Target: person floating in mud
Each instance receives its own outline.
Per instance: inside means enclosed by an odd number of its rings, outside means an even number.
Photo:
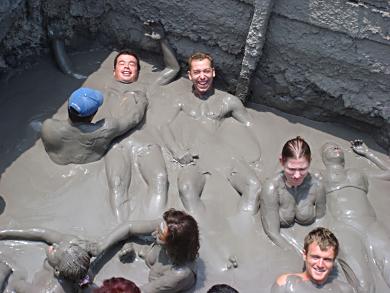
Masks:
[[[335,221],[335,228],[341,236],[346,233],[354,234],[363,244],[363,248],[361,248],[358,241],[351,241],[349,250],[347,256],[350,260],[348,263],[352,270],[355,272],[358,292],[375,292],[375,282],[370,264],[367,260],[372,258],[372,262],[376,264],[386,284],[390,289],[390,231],[385,228],[382,224],[378,222],[375,211],[368,198],[368,177],[386,180],[390,180],[390,168],[378,158],[368,151],[367,147],[360,140],[352,141],[351,147],[356,153],[366,157],[382,169],[377,171],[365,172],[357,169],[345,168],[344,152],[336,143],[325,143],[322,147],[322,159],[326,168],[322,174],[327,196],[327,209]],[[343,242],[348,240],[343,238]]]
[[[75,236],[57,232],[49,229],[32,228],[30,229],[8,229],[0,230],[0,240],[16,240],[44,242],[48,245],[42,270],[36,273],[33,279],[32,283],[27,282],[26,275],[16,268],[12,268],[12,274],[9,276],[7,289],[11,290],[11,292],[26,293],[51,292],[55,293],[78,292],[83,283],[88,277],[88,272],[91,258],[93,255],[93,251],[88,249],[89,246],[88,241],[84,241]],[[95,247],[91,244],[91,248]]]
[[[313,230],[305,237],[304,244],[303,258],[305,266],[304,267],[304,272],[300,273],[290,273],[284,274],[278,277],[271,290],[272,293],[302,293],[325,292],[352,293],[354,292],[353,288],[348,284],[337,279],[331,275],[339,249],[339,242],[332,232],[325,228],[320,227]]]
[[[146,293],[182,292],[191,288],[196,283],[196,260],[198,256],[199,247],[199,231],[197,222],[192,216],[182,211],[171,209],[163,213],[163,219],[152,220],[148,221],[129,221],[121,224],[108,235],[98,242],[94,254],[102,253],[112,246],[123,240],[128,240],[130,236],[151,234],[156,238],[153,244],[140,252],[139,256],[144,258],[146,264],[149,268],[149,282],[141,286],[141,292]],[[132,246],[126,244],[121,250],[120,255],[134,252]]]
[[[105,163],[106,173],[109,189],[109,198],[112,209],[119,223],[124,221],[129,217],[130,207],[128,191],[132,175],[132,165],[136,166],[147,187],[147,191],[149,202],[146,209],[150,218],[159,216],[166,207],[168,188],[168,179],[166,167],[159,142],[156,138],[156,130],[143,124],[143,129],[130,133],[116,142],[105,156]],[[152,32],[145,34],[156,40],[160,40],[165,65],[164,69],[154,83],[147,85],[138,80],[140,65],[138,56],[133,52],[126,50],[120,51],[116,56],[114,62],[113,79],[109,81],[104,90],[107,96],[107,110],[109,116],[117,116],[118,98],[128,91],[139,90],[145,92],[146,97],[150,95],[150,91],[155,91],[160,86],[166,85],[174,79],[179,72],[180,67],[171,48],[166,41],[163,27],[157,22],[149,21],[144,24]]]
[[[249,113],[237,97],[214,90],[213,83],[215,72],[213,59],[210,55],[203,53],[195,53],[188,59],[188,76],[192,83],[192,92],[176,101],[174,105],[175,109],[173,116],[162,128],[163,139],[174,160],[183,166],[178,176],[178,187],[180,196],[185,209],[191,212],[205,210],[200,197],[206,182],[205,174],[210,174],[213,170],[217,170],[223,174],[234,188],[241,196],[238,211],[254,214],[258,211],[259,205],[260,182],[254,170],[249,163],[257,162],[247,162],[230,147],[219,134],[218,129],[227,117],[232,117],[252,130],[252,122]],[[187,120],[179,122],[181,112]],[[175,128],[175,124],[180,123],[181,130]],[[257,144],[258,151],[260,160],[259,144]]]
[[[41,136],[46,151],[51,159],[58,164],[64,165],[72,163],[81,164],[92,162],[100,159],[107,151],[113,139],[118,136],[123,134],[140,122],[147,106],[147,100],[143,92],[128,92],[123,95],[121,99],[121,108],[119,109],[116,117],[108,117],[99,121],[92,123],[94,117],[99,108],[103,103],[104,99],[101,92],[90,88],[80,88],[73,92],[68,100],[68,120],[48,119],[43,122]]]
[[[261,195],[260,213],[264,231],[267,235],[276,245],[285,250],[293,250],[293,246],[280,234],[280,227],[289,227],[296,223],[303,225],[309,225],[315,222],[316,218],[321,218],[325,215],[326,207],[325,189],[318,179],[310,174],[309,169],[311,161],[311,151],[309,146],[304,139],[299,136],[286,142],[283,147],[279,161],[284,170],[275,177],[268,180],[264,185]]]

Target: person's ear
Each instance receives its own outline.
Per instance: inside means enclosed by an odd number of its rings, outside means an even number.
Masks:
[[[54,268],[54,275],[57,277],[61,276],[60,275],[60,270],[59,272],[58,268]]]
[[[279,161],[282,166],[284,165],[284,163],[282,157],[283,156],[279,156]]]
[[[212,73],[213,79],[215,77],[216,73],[215,72],[215,68],[212,68],[213,74]]]
[[[188,76],[189,80],[193,81],[192,80],[192,78],[190,72],[191,71],[187,71]]]
[[[303,250],[303,255],[302,253],[303,259],[305,262],[307,258],[307,254],[306,250]]]

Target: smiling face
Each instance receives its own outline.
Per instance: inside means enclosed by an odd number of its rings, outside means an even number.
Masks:
[[[130,83],[135,82],[138,78],[138,72],[139,74],[138,66],[138,62],[137,58],[131,55],[125,54],[123,54],[118,56],[116,62],[114,70],[114,78],[118,81],[125,83]]]
[[[285,161],[284,161],[280,158],[280,162],[283,168],[283,171],[285,178],[287,186],[291,187],[295,187],[301,185],[303,182],[308,173],[309,168],[310,166],[310,162],[304,157],[302,157],[297,159],[293,158],[290,158]]]
[[[213,84],[213,80],[215,76],[215,71],[211,64],[211,61],[206,58],[204,59],[195,59],[191,61],[191,67],[188,73],[189,78],[192,82],[194,87],[195,94],[199,96],[203,95],[212,88]]]
[[[324,284],[327,280],[332,271],[334,265],[335,259],[335,251],[334,247],[330,246],[326,250],[321,250],[320,246],[315,241],[308,246],[308,250],[304,252],[303,258],[305,262],[306,271],[304,273],[306,278],[317,284]]]

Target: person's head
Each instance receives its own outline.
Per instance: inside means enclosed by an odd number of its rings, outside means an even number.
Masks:
[[[282,166],[287,185],[290,186],[298,186],[303,183],[304,179],[308,175],[308,171],[310,166],[311,158],[311,151],[309,146],[303,138],[298,136],[295,138],[291,139],[284,144],[281,155],[279,159]]]
[[[61,242],[58,244],[54,244],[48,247],[46,252],[48,264],[54,269],[55,276],[66,279],[75,283],[78,283],[87,275],[90,263],[90,254],[84,249],[78,245],[68,242]]]
[[[213,80],[215,76],[215,72],[213,58],[208,54],[199,52],[194,54],[189,57],[188,62],[188,78],[192,81],[195,94],[199,95],[203,95],[210,90],[213,86]]]
[[[83,87],[74,91],[71,95],[68,100],[68,114],[71,121],[75,123],[80,122],[87,123],[91,122],[98,109],[103,103],[104,98],[101,92],[90,88]]]
[[[120,277],[113,277],[113,278],[105,280],[103,282],[102,286],[98,288],[93,291],[95,293],[141,293],[141,292],[138,286],[133,282],[124,278]]]
[[[217,284],[213,286],[206,292],[209,293],[240,293],[237,290],[226,284]]]
[[[345,162],[344,153],[342,149],[336,143],[330,142],[328,142],[323,145],[321,149],[322,159],[325,166],[335,164],[344,166]]]
[[[305,273],[308,278],[313,282],[317,284],[322,284],[326,282],[328,278],[332,271],[339,249],[339,244],[337,239],[333,233],[329,230],[322,227],[320,227],[313,230],[305,237],[304,244],[303,258],[305,262]]]
[[[163,221],[158,229],[158,240],[166,249],[168,254],[172,259],[175,264],[182,264],[193,261],[196,259],[199,249],[199,231],[197,222],[193,217],[182,211],[171,209],[163,214],[164,223]]]
[[[125,83],[131,83],[137,81],[141,67],[140,66],[140,62],[139,58],[136,53],[129,50],[121,50],[116,56],[114,60],[114,68],[113,72],[115,80]]]

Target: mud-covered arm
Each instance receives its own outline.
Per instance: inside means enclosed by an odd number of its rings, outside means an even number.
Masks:
[[[165,85],[169,83],[176,77],[180,70],[180,66],[173,51],[166,38],[164,29],[160,22],[153,21],[149,20],[144,23],[145,27],[149,31],[145,35],[155,40],[159,40],[161,48],[163,55],[163,57],[165,68],[156,82],[159,85]]]
[[[95,256],[102,253],[112,246],[121,241],[125,240],[133,235],[144,235],[151,234],[161,222],[161,219],[154,219],[156,220],[144,221],[132,221],[123,223],[118,226],[108,235],[103,238],[97,245],[97,250],[91,253]]]
[[[65,234],[52,230],[48,229],[36,228],[32,228],[28,229],[6,229],[0,230],[0,240],[14,240],[35,241],[44,242],[50,245],[54,243],[60,243],[58,242],[69,240],[78,237],[74,236]]]
[[[353,151],[357,154],[366,158],[369,160],[382,170],[383,171],[371,171],[366,173],[370,177],[385,180],[390,180],[390,165],[386,163],[369,150],[362,140],[357,139],[353,141],[351,141],[351,147]]]
[[[262,224],[264,231],[273,243],[281,248],[285,250],[292,250],[292,246],[281,236],[280,231],[280,227],[279,204],[277,196],[275,193],[275,184],[271,181],[265,182],[265,184],[260,196],[260,211]]]
[[[351,142],[351,147],[354,152],[359,155],[365,157],[372,162],[378,167],[383,170],[390,170],[390,166],[387,164],[368,149],[368,147],[364,144],[363,140],[357,139],[352,141]]]
[[[224,100],[224,110],[226,113],[230,113],[230,114],[234,119],[248,127],[249,130],[251,134],[257,143],[258,145],[259,151],[261,151],[260,142],[256,136],[256,132],[254,128],[254,123],[252,118],[240,99],[234,96],[228,95],[230,96],[225,97]]]
[[[161,277],[157,278],[142,286],[141,287],[141,293],[169,293],[180,292],[195,283],[195,277],[193,272],[188,268],[181,268],[177,269],[171,268],[170,270],[165,272]]]
[[[241,123],[247,126],[252,126],[253,122],[252,118],[246,108],[242,103],[240,99],[234,96],[230,95],[229,95],[224,98],[224,107],[223,112],[224,110],[225,114],[229,114],[235,119]]]
[[[193,160],[193,156],[178,143],[174,134],[172,130],[172,125],[175,120],[181,111],[182,109],[182,104],[178,102],[174,105],[175,109],[171,119],[161,127],[161,131],[163,140],[165,145],[175,160],[182,164],[190,164]]]
[[[287,290],[285,285],[280,285],[276,283],[278,282],[275,282],[271,288],[271,293],[286,293],[291,292]]]
[[[319,219],[324,217],[326,213],[326,195],[325,188],[322,182],[320,181],[317,182],[316,191],[316,202],[315,206],[316,210],[316,218]]]

